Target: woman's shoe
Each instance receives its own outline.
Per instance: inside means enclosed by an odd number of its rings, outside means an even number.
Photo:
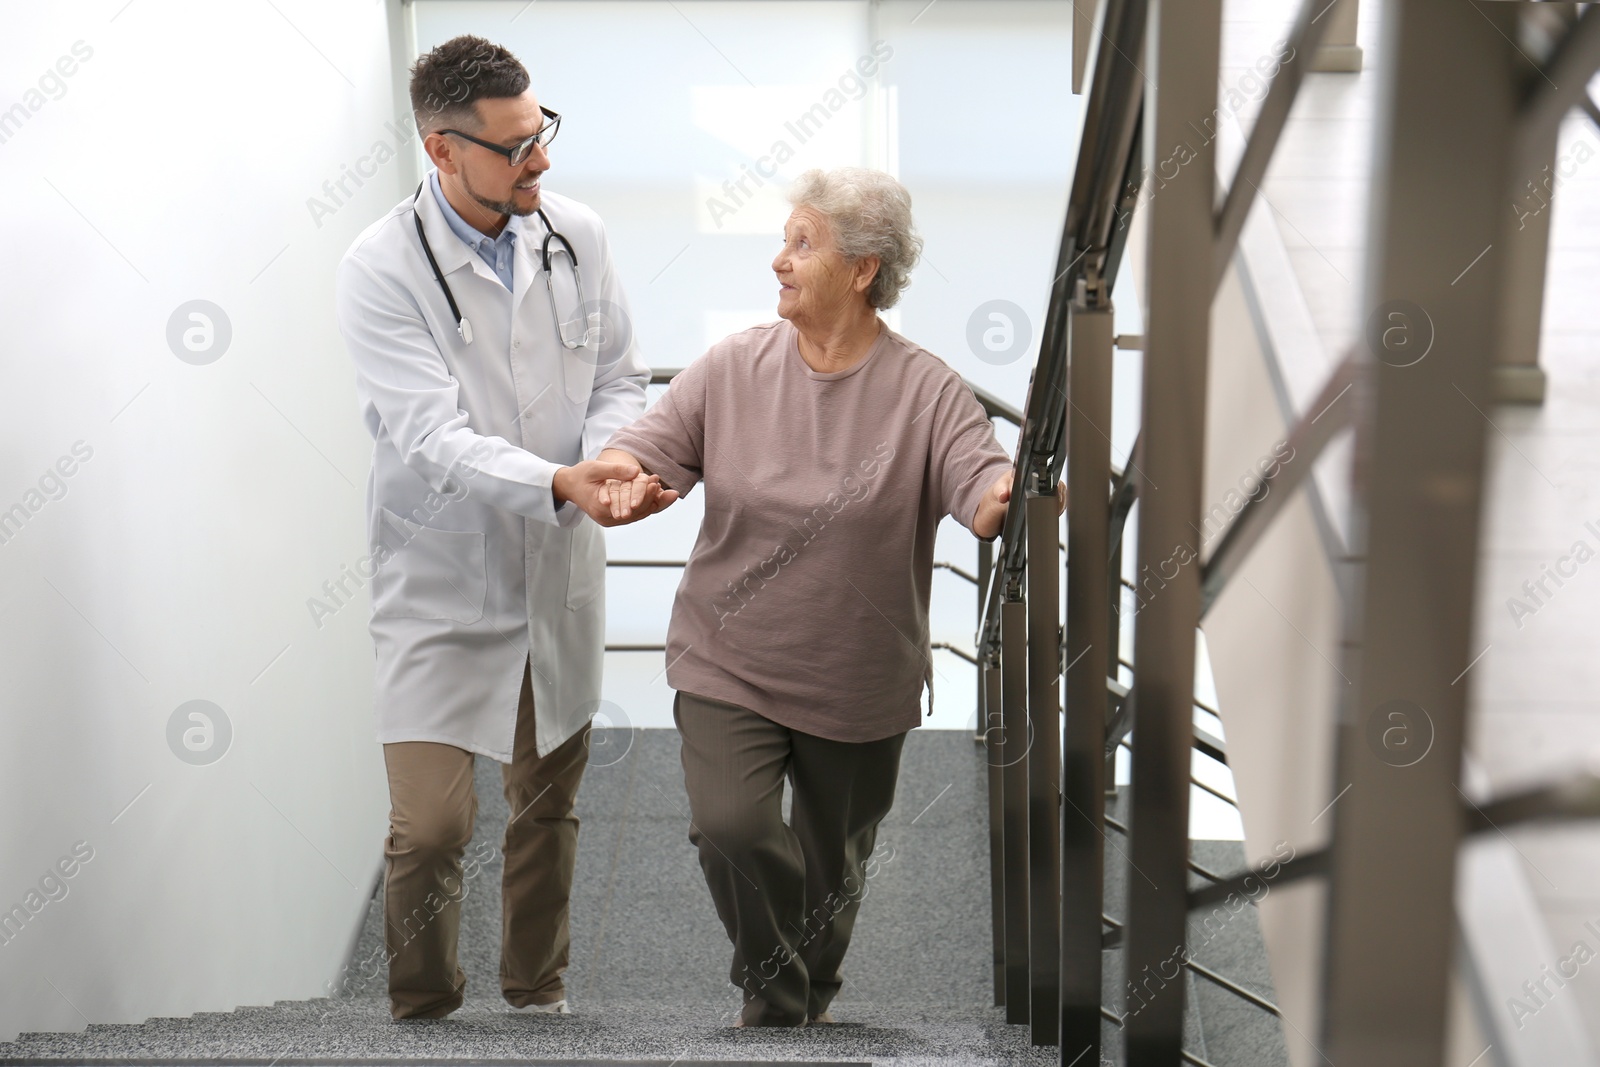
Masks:
[[[547,1004],[532,1004],[521,1006],[511,1006],[512,1011],[527,1013],[560,1014],[568,1015],[572,1014],[570,1010],[566,998]]]

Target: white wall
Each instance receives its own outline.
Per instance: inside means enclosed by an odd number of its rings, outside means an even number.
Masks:
[[[363,496],[371,443],[358,421],[351,369],[333,321],[333,265],[356,233],[403,194],[399,165],[382,167],[331,216],[315,223],[306,202],[381,141],[394,141],[386,4],[363,0],[276,0],[271,4],[107,0],[67,5],[7,3],[0,46],[0,183],[6,256],[0,262],[5,388],[0,397],[0,506],[12,515],[0,534],[0,641],[5,737],[0,756],[0,908],[28,914],[0,945],[0,1041],[22,1030],[54,1030],[317,995],[339,966],[375,875],[387,826],[387,793],[372,727],[366,592],[317,628],[306,603],[364,551]],[[169,318],[194,299],[220,307],[232,338],[204,365],[182,360],[168,344]],[[180,706],[199,699],[220,707],[232,737],[213,736],[211,764],[191,765],[169,743],[169,725]],[[51,873],[76,847],[87,859],[67,879]]]

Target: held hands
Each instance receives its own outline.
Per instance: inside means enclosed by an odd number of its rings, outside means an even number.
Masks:
[[[570,500],[603,527],[619,526],[641,519],[664,509],[678,499],[678,492],[662,487],[658,476],[644,473],[633,457],[619,450],[607,449],[597,459],[558,469],[552,481],[552,489],[558,505]]]
[[[978,505],[972,527],[974,534],[982,538],[992,538],[1001,532],[1011,493],[1013,474],[1008,471],[993,483]],[[1058,515],[1064,512],[1066,504],[1066,481],[1059,481],[1056,488]]]
[[[609,461],[620,467],[629,468],[636,472],[631,478],[622,472],[607,480],[600,493],[600,499],[609,509],[610,525],[618,525],[634,522],[664,509],[679,498],[679,492],[661,487],[659,476],[643,472],[633,455],[619,449],[603,449],[598,460]]]

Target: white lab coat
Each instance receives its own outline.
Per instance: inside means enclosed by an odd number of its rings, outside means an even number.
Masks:
[[[600,699],[604,633],[604,543],[602,529],[570,502],[556,509],[550,488],[554,470],[596,456],[611,433],[642,415],[649,374],[629,331],[613,331],[583,349],[569,351],[558,342],[538,251],[545,231],[537,215],[518,218],[512,294],[476,253],[454,235],[426,183],[415,203],[438,264],[471,328],[472,343],[464,342],[418,241],[410,196],[362,233],[346,253],[337,270],[337,317],[353,360],[362,417],[375,442],[367,491],[373,638],[376,656],[375,718],[380,743],[421,740],[446,743],[505,762],[511,761],[524,662],[531,662],[538,753],[547,754],[582,728]],[[628,309],[598,214],[579,202],[544,190],[541,206],[576,252],[586,298]],[[557,306],[573,339],[583,330],[571,275],[562,259],[554,263]]]

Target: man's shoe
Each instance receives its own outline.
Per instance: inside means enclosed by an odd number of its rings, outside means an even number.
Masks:
[[[566,998],[547,1004],[530,1004],[522,1006],[508,1006],[511,1011],[526,1013],[557,1014],[568,1015],[572,1014],[570,1010]]]

